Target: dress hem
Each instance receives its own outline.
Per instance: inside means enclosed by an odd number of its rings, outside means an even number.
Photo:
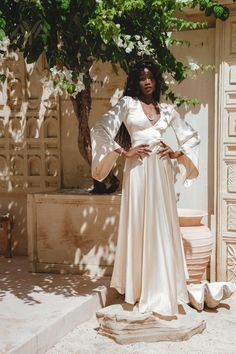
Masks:
[[[144,310],[146,311],[138,311],[141,313],[145,313],[150,312],[158,314],[162,316],[174,316],[178,315],[178,310],[177,313],[163,313],[157,310],[158,309],[153,310],[149,309]],[[125,288],[122,288],[118,286],[112,285],[110,285],[110,288],[114,288],[122,295],[126,294],[125,293]],[[177,302],[177,306],[183,304],[189,304],[190,302],[188,298],[188,300],[184,299],[178,299]],[[138,298],[136,301],[133,301],[125,299],[125,302],[129,304],[134,305],[138,303],[138,307],[139,305],[140,307],[139,300]],[[142,304],[141,306],[143,306]]]

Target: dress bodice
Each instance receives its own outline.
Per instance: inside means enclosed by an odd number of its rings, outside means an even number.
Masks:
[[[141,103],[138,99],[133,98],[129,96],[124,96],[119,100],[117,104],[101,117],[95,125],[91,129],[92,155],[92,176],[101,182],[109,173],[119,155],[117,152],[122,147],[114,140],[122,123],[124,123],[130,135],[132,147],[142,144],[148,144],[151,149],[159,144],[166,129],[171,126],[175,133],[179,147],[178,150],[183,152],[184,155],[178,158],[178,162],[185,166],[184,183],[185,187],[191,184],[198,175],[198,146],[200,139],[198,132],[193,129],[179,114],[176,110],[174,105],[165,103],[159,103],[160,113],[160,118],[154,125],[149,121],[142,108]]]
[[[173,105],[169,105],[165,103],[158,104],[160,111],[160,117],[156,123],[152,124],[147,117],[144,112],[140,101],[131,97],[127,97],[128,102],[127,107],[127,113],[124,119],[124,123],[129,133],[131,138],[131,142],[133,147],[143,143],[148,143],[152,147],[156,143],[161,140],[165,131],[168,127],[170,123],[170,118]]]

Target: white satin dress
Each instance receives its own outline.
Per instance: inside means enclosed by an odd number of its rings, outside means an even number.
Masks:
[[[125,295],[125,302],[132,304],[137,303],[139,312],[153,311],[163,315],[174,315],[178,313],[178,303],[189,303],[186,281],[188,276],[178,218],[174,185],[174,174],[171,160],[168,155],[160,159],[156,151],[162,148],[160,142],[166,129],[172,126],[177,138],[179,148],[184,154],[176,160],[185,167],[184,185],[189,186],[198,175],[198,149],[200,140],[198,132],[182,119],[175,109],[174,105],[163,103],[159,104],[160,112],[160,118],[153,126],[145,114],[139,100],[125,95],[113,108],[103,115],[91,130],[92,152],[92,177],[100,182],[107,176],[119,155],[115,150],[120,147],[114,140],[122,121],[124,123],[131,137],[132,147],[142,144],[148,144],[152,151],[149,156],[144,156],[142,160],[137,157],[127,158],[125,162],[123,180],[117,247],[113,272],[110,285],[120,293]]]

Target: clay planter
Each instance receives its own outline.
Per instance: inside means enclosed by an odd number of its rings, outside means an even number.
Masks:
[[[213,238],[210,229],[206,226],[202,224],[202,218],[208,214],[200,210],[186,209],[178,209],[179,220],[180,224],[184,247],[187,266],[190,278],[187,283],[200,283],[210,261],[210,257],[212,252],[213,246]]]

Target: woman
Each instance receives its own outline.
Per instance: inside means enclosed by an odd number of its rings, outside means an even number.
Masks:
[[[124,95],[115,106],[102,117],[91,130],[92,150],[92,177],[100,182],[107,176],[118,157],[122,155],[126,158],[124,169],[118,238],[114,267],[110,286],[116,288],[118,292],[125,295],[125,302],[132,304],[138,303],[138,308],[140,312],[152,311],[164,315],[171,316],[178,313],[178,303],[189,301],[186,283],[188,277],[179,225],[175,195],[172,163],[170,159],[176,159],[185,166],[185,186],[190,185],[198,175],[198,146],[200,141],[199,134],[179,116],[173,105],[159,102],[160,92],[158,71],[155,65],[150,61],[144,61],[133,66],[128,77]],[[178,151],[173,151],[163,140],[163,134],[168,127],[173,127],[179,146]],[[130,138],[131,148],[125,149],[114,140],[121,126]]]

